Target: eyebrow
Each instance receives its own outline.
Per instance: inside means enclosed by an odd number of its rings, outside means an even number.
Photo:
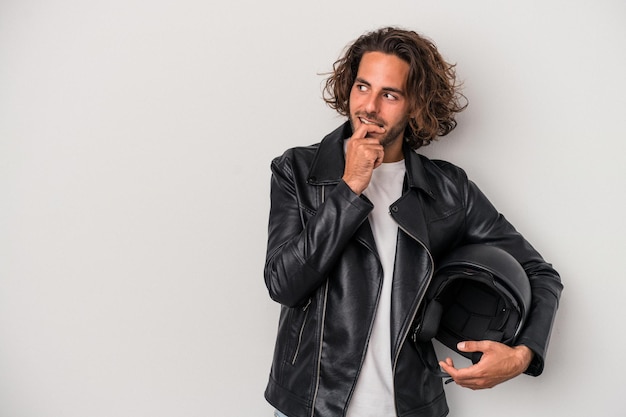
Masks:
[[[405,94],[404,90],[392,87],[383,87],[382,89],[383,91],[392,92],[403,95],[405,95]],[[359,77],[356,77],[355,82],[358,82],[366,85],[370,87],[371,87],[371,83],[364,79]]]

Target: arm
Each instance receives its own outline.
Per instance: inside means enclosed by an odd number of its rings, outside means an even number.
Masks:
[[[497,246],[505,250],[515,257],[525,270],[531,286],[532,298],[527,320],[513,348],[492,341],[466,342],[464,347],[459,349],[467,352],[480,351],[484,353],[481,361],[474,365],[464,369],[456,369],[449,358],[441,363],[442,368],[452,376],[458,384],[475,389],[480,388],[489,388],[514,377],[524,372],[535,376],[541,374],[553,323],[562,287],[559,275],[493,206],[473,183],[466,181],[467,186],[465,195],[466,207],[465,243],[485,243]]]
[[[268,244],[264,275],[267,288],[272,299],[286,306],[293,307],[305,302],[315,290],[325,282],[328,272],[338,258],[348,241],[366,218],[372,208],[371,204],[353,193],[345,182],[341,182],[325,196],[325,200],[313,214],[311,208],[301,207],[299,194],[305,191],[299,189],[304,181],[296,182],[289,157],[283,157],[272,162],[271,203],[268,231]]]
[[[343,179],[334,187],[329,187],[319,207],[306,207],[300,196],[319,192],[320,186],[309,185],[303,177],[310,167],[295,166],[293,152],[288,152],[280,158],[275,159],[272,164],[271,203],[268,236],[268,245],[265,269],[265,282],[271,296],[275,301],[290,307],[304,303],[311,294],[325,282],[328,273],[339,258],[345,246],[373,209],[372,203],[359,195],[369,183],[373,169],[382,163],[383,148],[376,140],[364,138],[368,132],[384,130],[378,126],[364,125],[355,131],[348,144],[346,155],[346,162]]]

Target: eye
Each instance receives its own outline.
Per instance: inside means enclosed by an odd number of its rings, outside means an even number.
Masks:
[[[363,92],[368,90],[367,86],[363,84],[355,84],[355,87],[358,91]]]
[[[387,99],[391,101],[393,101],[398,100],[398,97],[390,93],[384,93],[383,96]]]

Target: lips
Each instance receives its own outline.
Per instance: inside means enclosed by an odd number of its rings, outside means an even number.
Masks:
[[[358,117],[361,123],[368,125],[374,125],[378,126],[382,128],[384,127],[384,124],[380,122],[371,120],[363,117]]]

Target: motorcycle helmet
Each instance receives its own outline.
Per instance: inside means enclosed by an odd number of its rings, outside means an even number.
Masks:
[[[480,353],[460,352],[457,348],[458,342],[470,340],[491,340],[510,345],[514,343],[524,324],[530,307],[531,291],[528,278],[524,270],[514,257],[502,249],[484,244],[473,244],[457,248],[447,255],[437,267],[427,291],[423,306],[417,318],[413,333],[413,341],[417,344],[430,340],[434,337],[447,347],[470,359],[475,363],[480,359]]]

